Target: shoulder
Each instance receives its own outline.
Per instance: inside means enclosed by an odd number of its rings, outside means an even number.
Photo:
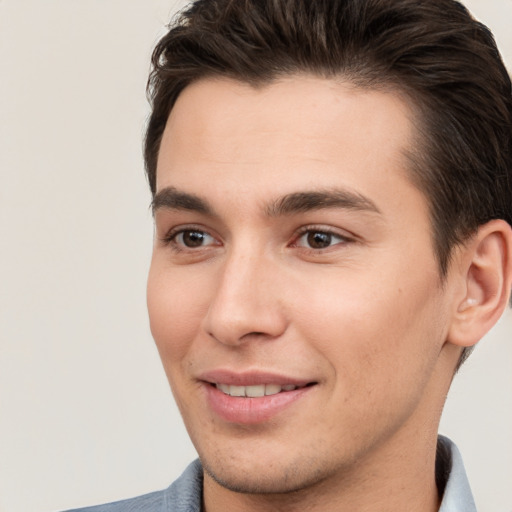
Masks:
[[[166,489],[154,492],[133,498],[101,505],[71,510],[67,512],[201,512],[202,484],[203,479],[202,468],[198,460],[190,464],[181,476],[170,486]]]
[[[114,502],[112,503],[77,509],[67,512],[136,512],[160,512],[165,510],[164,506],[165,502],[165,490],[162,490],[133,498]]]

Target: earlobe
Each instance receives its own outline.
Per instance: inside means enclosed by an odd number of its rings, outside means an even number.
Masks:
[[[463,296],[457,298],[447,342],[463,347],[469,347],[474,345],[490,330],[500,317],[507,305],[512,285],[512,230],[509,224],[502,220],[493,220],[481,226],[476,234],[463,249],[461,259],[462,264]]]

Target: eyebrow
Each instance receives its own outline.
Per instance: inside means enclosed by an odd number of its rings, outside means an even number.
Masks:
[[[329,208],[338,208],[361,211],[366,211],[381,214],[380,210],[372,200],[358,193],[345,189],[327,189],[329,190],[309,191],[291,193],[271,202],[266,206],[265,213],[270,217],[276,217]],[[151,207],[153,214],[159,209],[185,210],[192,211],[207,215],[216,215],[206,200],[197,195],[180,191],[174,187],[166,187],[155,195],[151,203]]]
[[[267,214],[272,217],[288,215],[296,213],[302,213],[314,210],[333,208],[338,208],[361,211],[366,211],[376,213],[381,213],[376,204],[368,198],[358,193],[344,189],[329,189],[327,190],[298,192],[287,195],[273,202],[267,208]]]
[[[182,192],[173,187],[166,187],[159,191],[154,197],[150,206],[154,216],[157,210],[162,208],[176,210],[186,210],[193,211],[207,215],[212,215],[213,211],[206,201],[197,195],[184,192]]]

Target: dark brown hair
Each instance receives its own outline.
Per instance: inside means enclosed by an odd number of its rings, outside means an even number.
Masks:
[[[473,18],[462,4],[452,0],[198,0],[182,13],[154,50],[148,92],[152,110],[147,129],[144,154],[148,179],[153,195],[156,187],[156,167],[161,138],[170,112],[180,92],[193,81],[210,76],[228,77],[254,85],[268,83],[282,75],[307,72],[321,77],[340,77],[362,87],[371,88],[386,87],[406,95],[417,113],[418,145],[410,150],[411,178],[429,200],[434,245],[441,276],[446,275],[452,248],[472,235],[479,226],[498,217],[512,225],[512,99],[511,82],[489,30]]]

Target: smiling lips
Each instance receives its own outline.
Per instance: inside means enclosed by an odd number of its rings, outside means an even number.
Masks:
[[[230,423],[247,425],[260,423],[270,420],[289,407],[299,399],[306,396],[316,387],[314,382],[290,382],[290,379],[261,374],[243,375],[220,372],[216,372],[202,379],[206,393],[206,399],[209,409],[218,417]],[[274,383],[281,380],[282,384]]]
[[[291,384],[286,385],[272,384],[267,384],[244,386],[223,384],[221,383],[217,383],[215,388],[232,397],[247,397],[254,398],[275,395],[283,391],[291,391],[305,386],[298,386]]]

